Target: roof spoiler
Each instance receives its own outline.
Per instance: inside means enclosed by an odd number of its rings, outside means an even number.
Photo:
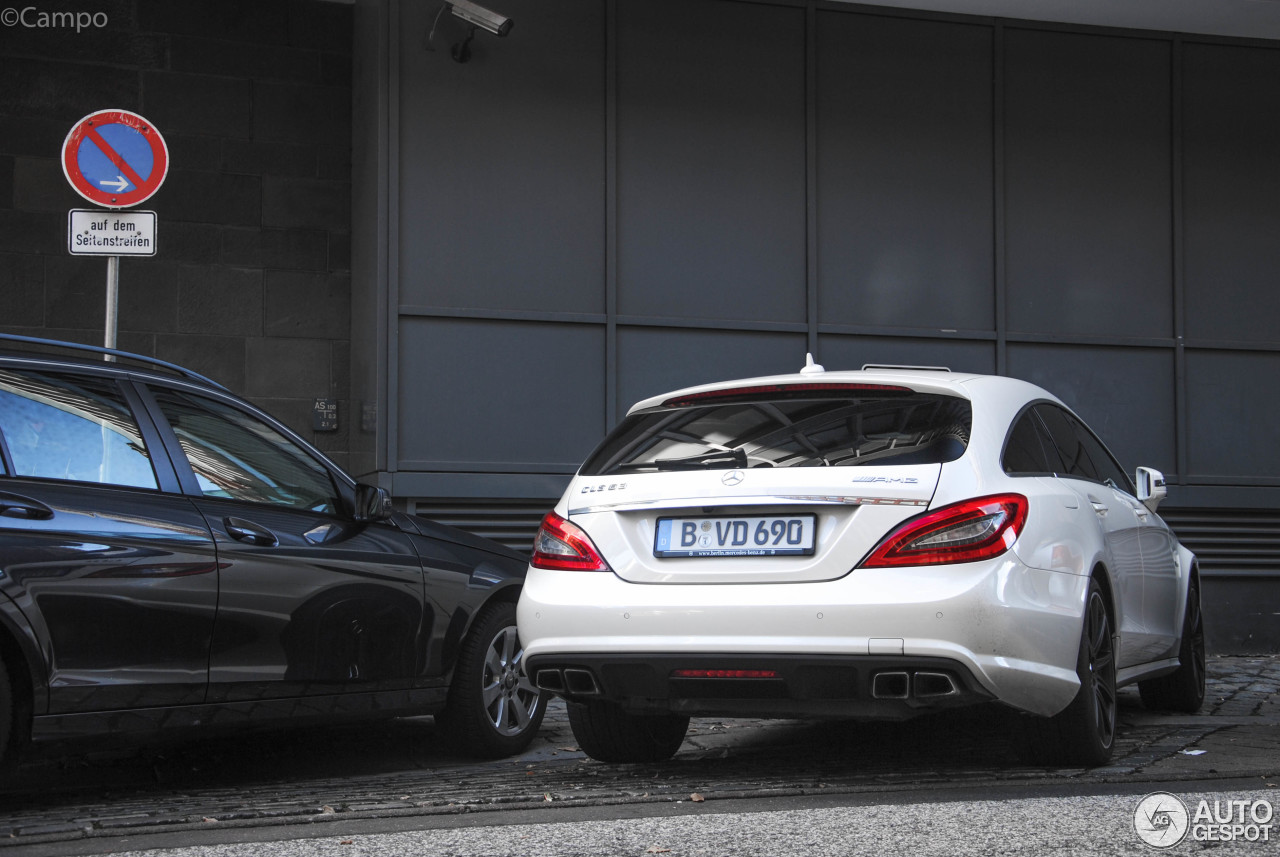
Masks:
[[[865,364],[861,367],[862,371],[871,370],[903,370],[951,372],[950,367],[940,366],[912,365],[886,364]]]

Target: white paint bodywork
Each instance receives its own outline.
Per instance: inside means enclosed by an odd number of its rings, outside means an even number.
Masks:
[[[691,388],[640,402],[632,411],[658,406],[673,396],[732,387],[812,381],[893,384],[970,399],[973,413],[969,444],[961,458],[939,465],[776,468],[746,469],[739,484],[723,485],[724,470],[575,477],[555,510],[586,531],[613,572],[529,570],[517,614],[527,659],[548,654],[627,653],[896,654],[952,658],[965,666],[988,692],[1014,708],[1049,716],[1068,706],[1078,690],[1076,663],[1090,576],[1099,575],[1110,589],[1122,683],[1174,667],[1192,557],[1157,517],[1126,493],[1101,484],[1054,475],[1008,477],[999,465],[1010,425],[1029,402],[1062,402],[1034,385],[1008,378],[913,370],[873,370],[749,379]],[[1028,519],[1013,548],[993,560],[906,568],[858,568],[859,563],[899,522],[966,498],[1017,492],[1029,498]],[[673,510],[733,510],[806,511],[819,515],[814,556],[729,558],[654,558],[654,521]],[[1143,565],[1144,549],[1157,561]]]

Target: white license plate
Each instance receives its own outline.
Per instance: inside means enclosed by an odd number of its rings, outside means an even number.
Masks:
[[[658,520],[653,554],[658,557],[723,557],[812,555],[814,551],[815,515],[779,515],[773,516],[662,518]]]

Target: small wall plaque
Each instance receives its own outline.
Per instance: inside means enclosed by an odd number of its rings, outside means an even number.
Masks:
[[[335,431],[339,428],[338,417],[338,403],[336,399],[319,398],[314,400],[312,426],[314,431],[321,432]]]

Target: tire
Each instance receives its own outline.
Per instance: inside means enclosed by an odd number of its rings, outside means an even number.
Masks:
[[[568,715],[573,734],[584,753],[599,761],[609,763],[635,763],[660,762],[671,758],[683,744],[690,718],[676,715],[635,715],[626,712],[616,704],[602,701],[589,701],[584,703],[568,703]]]
[[[7,668],[3,658],[0,658],[0,777],[6,777],[16,769],[18,743],[15,726],[15,697]]]
[[[1031,764],[1093,767],[1106,763],[1112,755],[1117,723],[1116,664],[1110,617],[1102,591],[1096,580],[1091,580],[1086,601],[1085,619],[1077,655],[1077,674],[1080,680],[1080,688],[1075,698],[1063,711],[1051,717],[1024,716],[1017,719],[1016,748],[1023,760]]]
[[[1169,675],[1137,683],[1144,706],[1150,709],[1194,713],[1200,709],[1205,695],[1205,639],[1198,580],[1193,577],[1189,585],[1179,653],[1180,667]]]
[[[483,608],[460,649],[446,707],[436,719],[468,754],[484,758],[498,758],[519,753],[527,748],[539,730],[546,710],[546,698],[523,673],[523,649],[518,639],[515,604],[498,601]]]

